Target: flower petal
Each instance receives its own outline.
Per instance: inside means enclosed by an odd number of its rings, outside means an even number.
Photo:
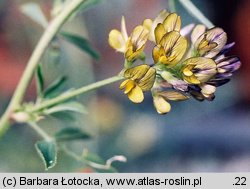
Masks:
[[[144,23],[142,24],[144,28],[148,30],[150,32],[152,27],[153,21],[150,19],[146,19],[142,22]]]
[[[166,91],[160,92],[157,94],[165,98],[166,99],[174,101],[181,101],[189,99],[189,97],[179,92],[175,91],[171,90],[173,91]]]
[[[120,31],[116,30],[112,30],[109,34],[109,42],[110,46],[117,50],[117,51],[122,52],[124,53],[125,51],[126,46],[126,42],[123,36]]]
[[[173,31],[168,33],[161,39],[160,44],[163,48],[164,46],[165,56],[167,57],[168,61],[167,63],[165,62],[162,63],[167,64],[168,64],[171,66],[173,66],[180,61],[186,52],[186,51],[188,44],[187,40],[178,33],[180,32]]]
[[[126,84],[124,94],[126,94],[130,92],[136,85],[134,81],[133,80],[129,80]]]
[[[149,68],[149,69],[145,75],[141,79],[138,84],[140,88],[144,91],[150,90],[153,87],[156,75],[156,70],[153,68]]]
[[[157,45],[158,43],[159,45],[160,41],[166,33],[166,31],[163,25],[164,24],[158,24],[156,28],[155,29],[155,39]]]
[[[129,99],[133,102],[136,103],[141,103],[144,99],[144,97],[142,89],[138,86],[137,85],[127,94]]]
[[[202,90],[201,91],[204,96],[207,97],[212,94],[215,93],[216,89],[216,87],[212,85],[205,84],[200,86]]]
[[[195,48],[197,49],[201,56],[206,56],[204,57],[212,58],[219,54],[220,52],[226,44],[227,40],[227,35],[222,28],[212,28],[199,37],[195,43]]]
[[[126,26],[125,18],[126,17],[122,16],[121,23],[121,32],[126,42],[128,40],[128,36]]]
[[[206,26],[200,24],[196,26],[193,31],[191,35],[191,40],[194,45],[198,39],[201,35],[205,33],[206,29]]]
[[[170,112],[171,108],[171,105],[162,97],[158,95],[157,95],[153,97],[153,102],[156,109],[159,114],[165,114],[169,112]]]
[[[187,25],[180,30],[180,33],[181,35],[187,37],[185,36],[189,35],[195,26],[195,24],[189,24]]]
[[[164,21],[163,24],[166,31],[166,33],[173,31],[178,31],[179,33],[181,26],[181,20],[180,15],[179,17],[176,13],[172,13],[168,15]]]
[[[169,14],[166,10],[162,10],[159,14],[155,19],[152,24],[152,26],[149,37],[149,40],[155,42],[155,34],[154,36],[155,32],[154,34],[155,29],[159,23],[163,23],[163,22]]]
[[[146,74],[150,67],[148,65],[144,64],[141,65],[127,69],[124,73],[124,77],[129,78],[133,80],[137,79],[138,80],[139,80]]]

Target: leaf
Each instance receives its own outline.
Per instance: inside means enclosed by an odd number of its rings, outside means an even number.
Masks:
[[[61,77],[57,79],[53,82],[52,81],[52,85],[51,83],[44,92],[44,96],[45,98],[49,98],[54,97],[52,96],[57,94],[55,94],[60,87],[66,82],[67,78],[64,76],[62,77]]]
[[[82,37],[78,35],[65,32],[61,32],[60,35],[67,41],[73,44],[90,55],[91,57],[95,59],[99,59],[100,57],[99,53],[93,48],[89,42],[90,41],[88,41]]]
[[[103,0],[87,0],[74,12],[76,13],[73,13],[70,19],[73,19],[77,14],[85,11],[94,6],[102,1]]]
[[[57,161],[57,152],[56,143],[52,141],[51,142],[47,141],[38,141],[35,145],[37,151],[39,155],[42,159],[45,165],[45,169],[47,170],[55,166]]]
[[[38,96],[42,96],[42,95],[44,88],[44,79],[42,71],[42,68],[40,64],[39,64],[36,71],[36,82],[37,94]]]
[[[79,128],[65,128],[55,134],[55,137],[57,141],[66,141],[79,140],[79,139],[83,140],[91,138],[91,136],[83,131]]]
[[[46,28],[48,26],[48,22],[43,12],[42,11],[40,6],[36,3],[35,3],[29,2],[31,3],[27,3],[21,6],[21,12],[27,16],[35,22],[40,25],[44,28]]]
[[[44,113],[50,115],[48,114],[52,114],[65,111],[70,111],[83,114],[87,114],[87,111],[85,107],[81,104],[77,102],[66,102],[61,104],[60,104],[52,107],[46,110],[44,110]]]

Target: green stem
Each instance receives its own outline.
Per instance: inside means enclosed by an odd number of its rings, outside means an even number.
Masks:
[[[175,0],[168,0],[169,10],[172,12],[176,12],[176,9]]]
[[[46,49],[54,37],[61,28],[63,25],[70,17],[86,0],[72,0],[61,12],[54,20],[52,20],[48,27],[39,41],[29,60],[21,78],[18,84],[11,100],[5,112],[1,118],[0,121],[0,137],[5,134],[5,133],[8,129],[10,125],[9,122],[10,117],[13,111],[15,111],[20,105],[22,101],[28,86],[34,74],[36,68]]]
[[[33,130],[37,132],[37,134],[38,134],[44,139],[47,141],[53,141],[53,138],[42,129],[34,122],[28,122],[28,124]]]
[[[79,95],[84,93],[101,87],[115,82],[123,79],[123,77],[119,76],[115,76],[110,78],[88,85],[72,91],[65,93],[54,98],[43,102],[40,104],[39,104],[28,110],[30,112],[36,112],[41,110],[55,105],[61,102],[63,102]]]
[[[190,0],[179,0],[179,1],[184,7],[185,8],[186,8],[188,12],[192,15],[202,23],[208,27],[209,28],[210,28],[214,27],[213,23],[207,18],[204,15]]]

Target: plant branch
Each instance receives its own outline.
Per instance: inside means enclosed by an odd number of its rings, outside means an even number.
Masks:
[[[47,141],[51,141],[54,139],[50,136],[48,135],[50,134],[48,134],[42,129],[34,122],[28,122],[28,124],[31,128],[37,132],[37,134],[38,134],[44,139]]]
[[[210,28],[214,27],[213,23],[207,18],[204,15],[190,0],[179,0],[179,2],[183,5],[185,9],[187,9],[188,12],[198,20],[209,28]]]
[[[70,99],[84,93],[101,87],[118,81],[123,79],[123,77],[119,76],[115,76],[113,77],[88,85],[75,90],[73,90],[58,96],[52,99],[45,101],[40,104],[39,104],[28,110],[30,113],[39,111],[46,108],[53,106],[59,103]]]
[[[15,111],[20,105],[23,99],[28,86],[34,74],[36,68],[46,49],[54,37],[61,28],[63,25],[70,17],[86,0],[72,0],[61,12],[57,17],[51,21],[48,27],[45,31],[43,35],[40,39],[37,45],[30,58],[21,78],[18,84],[10,102],[5,112],[1,118],[0,123],[0,137],[6,132],[10,125],[9,122],[10,117],[13,111]]]
[[[168,0],[168,5],[171,12],[176,12],[176,9],[175,0]]]

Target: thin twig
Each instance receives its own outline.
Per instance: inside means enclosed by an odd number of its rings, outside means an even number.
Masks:
[[[41,136],[41,137],[47,141],[53,141],[53,138],[47,133],[42,129],[34,122],[28,122],[28,125],[35,131],[37,131],[35,132]]]
[[[0,120],[0,137],[7,131],[10,125],[9,122],[10,117],[13,111],[14,111],[19,108],[20,104],[22,101],[28,86],[34,74],[36,68],[46,49],[54,37],[61,28],[63,25],[78,8],[78,7],[82,5],[86,0],[72,0],[61,12],[55,19],[51,21],[48,27],[39,41],[29,60],[27,65],[20,80],[18,84],[11,100],[8,107],[3,115]]]
[[[70,99],[84,93],[101,87],[115,82],[123,79],[123,77],[119,76],[116,76],[109,78],[86,86],[85,86],[75,90],[70,91],[64,94],[58,96],[52,99],[45,101],[40,104],[37,105],[32,108],[27,110],[27,111],[31,113],[36,112],[41,110],[55,105],[59,103]]]
[[[187,9],[188,12],[198,20],[209,28],[215,27],[214,26],[214,24],[207,18],[206,18],[202,12],[189,0],[179,0],[179,2],[183,5],[185,9]]]

